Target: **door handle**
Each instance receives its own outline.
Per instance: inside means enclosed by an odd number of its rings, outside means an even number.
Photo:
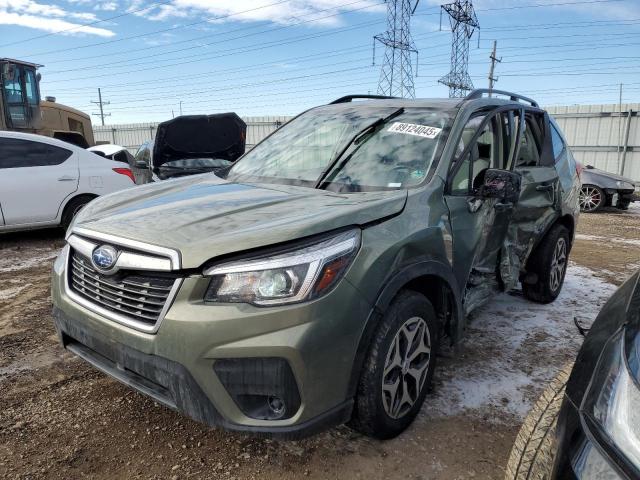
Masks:
[[[548,191],[552,191],[554,187],[553,184],[546,184],[544,185],[540,185],[536,186],[536,191],[544,192]]]
[[[506,203],[496,203],[494,207],[498,212],[503,212],[512,210],[514,208],[514,204],[510,202]]]
[[[77,179],[76,177],[72,177],[72,176],[65,175],[65,176],[60,177],[59,176],[58,181],[76,181]]]

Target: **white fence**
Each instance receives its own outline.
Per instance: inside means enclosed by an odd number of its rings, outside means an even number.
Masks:
[[[564,132],[577,160],[586,165],[590,165],[614,173],[622,174],[640,183],[640,103],[616,105],[579,105],[548,108]],[[145,141],[154,138],[158,123],[139,123],[105,126],[94,126],[95,141],[123,145],[133,152]],[[266,136],[291,118],[284,116],[267,116],[265,117],[249,117],[243,118],[247,124],[247,149],[251,148]]]
[[[547,109],[557,121],[564,133],[576,159],[585,165],[592,165],[597,168],[626,176],[636,181],[640,181],[640,118],[638,113],[640,109],[640,103],[628,104],[623,103],[622,106],[616,104],[602,105],[581,105],[557,107],[551,107]]]
[[[110,143],[123,146],[133,153],[137,150],[140,145],[146,141],[154,138],[156,133],[158,122],[154,123],[141,123],[98,126],[94,125],[93,129],[96,142],[101,143]],[[242,119],[247,123],[247,135],[246,146],[248,150],[273,131],[279,127],[291,118],[286,116],[267,116],[265,117],[246,117]]]

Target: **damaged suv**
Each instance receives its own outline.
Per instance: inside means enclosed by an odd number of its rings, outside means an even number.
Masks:
[[[352,96],[306,111],[266,138],[231,167],[224,179],[208,173],[142,187],[96,200],[80,213],[67,232],[67,243],[53,267],[54,321],[63,346],[120,381],[201,422],[230,429],[293,438],[346,422],[362,433],[386,439],[402,432],[419,412],[432,379],[439,345],[459,343],[467,315],[497,292],[516,289],[521,283],[525,297],[537,302],[552,302],[561,291],[577,218],[580,187],[573,157],[553,120],[532,100],[508,92],[503,100],[478,89],[465,98],[424,100]]]

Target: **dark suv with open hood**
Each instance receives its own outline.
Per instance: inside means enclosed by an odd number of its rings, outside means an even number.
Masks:
[[[223,171],[244,154],[246,142],[246,124],[236,113],[221,113],[223,114],[181,116],[158,124],[155,138],[142,144],[138,150],[133,161],[132,169],[137,184],[143,184],[166,179],[202,173]]]
[[[433,375],[438,347],[444,341],[454,345],[461,340],[467,314],[498,292],[521,288],[530,300],[546,303],[555,300],[562,287],[578,212],[579,183],[573,158],[552,118],[532,100],[511,93],[502,100],[479,89],[465,98],[427,100],[345,97],[303,113],[273,133],[233,165],[224,179],[214,175],[197,175],[141,187],[97,200],[82,210],[67,232],[67,244],[53,267],[53,295],[55,323],[63,346],[121,381],[202,422],[237,430],[293,437],[345,422],[370,435],[386,439],[403,431],[419,412]]]

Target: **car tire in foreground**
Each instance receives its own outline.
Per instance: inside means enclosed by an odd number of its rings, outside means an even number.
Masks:
[[[531,255],[527,263],[527,271],[533,276],[533,281],[529,281],[526,277],[522,284],[523,292],[526,298],[536,302],[546,304],[554,301],[561,291],[565,276],[568,263],[569,245],[569,233],[566,227],[556,224],[549,231]]]
[[[349,426],[366,435],[382,439],[393,438],[406,429],[412,422],[420,410],[433,377],[438,341],[438,329],[436,316],[432,305],[424,295],[411,290],[403,290],[395,298],[384,314],[371,342],[362,370],[355,401],[354,413]]]
[[[599,187],[595,185],[586,184],[582,185],[579,197],[579,203],[581,212],[592,213],[598,211],[604,206],[606,199],[605,192]]]
[[[562,404],[566,385],[572,369],[572,362],[564,367],[539,398],[531,411],[526,418],[516,438],[510,454],[506,469],[505,480],[549,480],[551,476],[556,448],[556,442],[555,433],[558,415]]]

